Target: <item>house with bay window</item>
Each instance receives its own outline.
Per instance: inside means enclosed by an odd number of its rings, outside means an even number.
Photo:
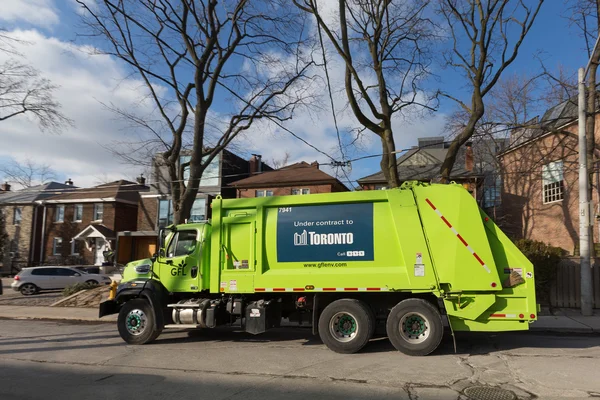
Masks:
[[[131,260],[149,257],[156,252],[156,241],[158,229],[173,224],[173,202],[171,194],[171,184],[167,168],[161,163],[160,156],[153,159],[151,176],[148,183],[149,191],[140,194],[137,219],[137,230],[120,232],[118,238],[117,262],[125,263]],[[253,155],[247,160],[227,150],[225,150],[215,157],[203,173],[199,186],[199,190],[193,205],[188,222],[198,222],[210,218],[210,203],[215,196],[220,195],[224,198],[236,198],[236,190],[229,185],[235,181],[267,171],[272,171],[271,167],[262,162],[261,155]],[[183,151],[179,160],[181,165],[189,162],[192,154],[188,151]],[[187,168],[184,172],[184,182],[190,177]]]
[[[562,248],[572,255],[577,253],[579,234],[579,214],[578,171],[579,167],[577,97],[563,102],[547,110],[543,116],[529,121],[527,128],[517,129],[512,132],[510,146],[499,155],[502,174],[502,216],[498,221],[504,231],[514,238],[526,238],[540,241]],[[592,185],[593,231],[594,242],[598,244],[599,192],[600,177],[598,173],[599,162],[594,160],[591,180]],[[596,113],[596,130],[594,140],[596,149],[600,149],[600,119]],[[600,150],[595,150],[594,159],[599,160]]]

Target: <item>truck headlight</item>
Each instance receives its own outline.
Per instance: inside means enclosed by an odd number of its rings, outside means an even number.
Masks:
[[[150,272],[151,265],[147,264],[143,264],[135,267],[135,269],[136,273],[141,274],[146,274]]]

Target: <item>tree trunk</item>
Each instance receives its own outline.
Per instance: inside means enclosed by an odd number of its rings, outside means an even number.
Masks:
[[[449,183],[452,169],[456,160],[460,147],[466,143],[473,135],[477,124],[484,114],[484,106],[482,96],[478,93],[474,93],[472,102],[474,106],[468,122],[467,124],[457,137],[452,142],[440,169],[441,179],[441,183]]]
[[[389,188],[395,188],[400,186],[400,182],[397,168],[395,151],[395,144],[392,129],[386,128],[381,136],[383,153],[380,165]]]

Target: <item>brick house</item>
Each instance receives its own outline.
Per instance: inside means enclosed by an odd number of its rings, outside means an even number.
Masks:
[[[233,182],[229,185],[236,189],[238,198],[266,197],[270,196],[293,195],[301,195],[321,193],[341,192],[348,191],[347,187],[337,179],[319,169],[319,164],[316,162],[309,164],[305,162],[299,162],[276,170],[259,173],[253,176]]]
[[[21,268],[38,264],[41,260],[41,238],[43,215],[43,201],[62,192],[76,189],[69,180],[70,183],[63,184],[56,182],[51,182],[11,192],[11,186],[7,183],[2,185],[3,193],[0,197],[0,211],[4,213],[8,238],[4,259],[0,261],[0,274],[9,274],[17,272]]]
[[[118,233],[118,243],[117,262],[124,264],[132,260],[150,257],[156,250],[156,241],[158,228],[173,224],[173,209],[170,180],[166,166],[162,165],[157,156],[152,162],[152,173],[149,184],[150,190],[140,196],[136,231]],[[235,198],[236,190],[228,185],[232,182],[262,171],[269,171],[273,169],[263,162],[260,155],[253,155],[249,161],[227,150],[223,150],[205,170],[201,179],[197,196],[192,208],[189,222],[207,220],[210,216],[210,202],[215,196],[220,195],[224,198]],[[180,160],[181,164],[190,160],[190,151],[183,151]],[[188,179],[189,175],[184,172],[184,179]]]
[[[135,231],[137,227],[137,217],[140,192],[145,192],[150,189],[142,184],[123,180],[119,180],[89,188],[79,189],[53,197],[45,201],[46,214],[42,223],[44,227],[42,240],[43,246],[42,258],[45,263],[60,264],[88,264],[101,265],[104,260],[103,252],[115,249],[117,233],[123,231]]]
[[[537,118],[528,123],[534,127],[515,130],[512,134],[510,146],[499,155],[503,177],[502,200],[502,228],[513,237],[537,240],[562,248],[572,254],[576,253],[579,238],[578,145],[577,98],[563,102],[547,110],[541,119]],[[595,161],[592,181],[592,195],[593,213],[599,218],[599,186],[598,161]],[[596,130],[594,137],[597,149],[599,146],[600,117],[596,113]],[[594,242],[598,242],[598,224],[594,224]],[[596,149],[596,160],[600,153]]]
[[[498,166],[495,155],[506,147],[509,142],[504,139],[480,138],[460,148],[450,179],[462,185],[471,192],[483,208],[489,208],[497,206],[500,201],[500,191],[501,185],[498,176]],[[440,176],[439,171],[448,151],[449,143],[445,142],[443,137],[418,138],[418,144],[397,158],[397,166],[399,177],[401,182],[414,180],[426,182],[434,181]],[[387,182],[382,171],[357,180],[363,190],[378,190],[387,188]]]

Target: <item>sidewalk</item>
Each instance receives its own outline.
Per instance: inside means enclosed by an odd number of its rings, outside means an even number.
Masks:
[[[0,305],[0,318],[5,319],[35,319],[58,320],[80,321],[91,322],[101,322],[114,323],[117,319],[117,314],[106,316],[101,319],[98,316],[98,308],[57,307],[31,306],[10,306]]]
[[[553,315],[547,316],[539,316],[537,321],[530,325],[530,330],[535,331],[559,332],[566,333],[600,333],[600,310],[596,309],[593,316],[584,317],[578,309],[572,309],[562,308],[553,311]]]

